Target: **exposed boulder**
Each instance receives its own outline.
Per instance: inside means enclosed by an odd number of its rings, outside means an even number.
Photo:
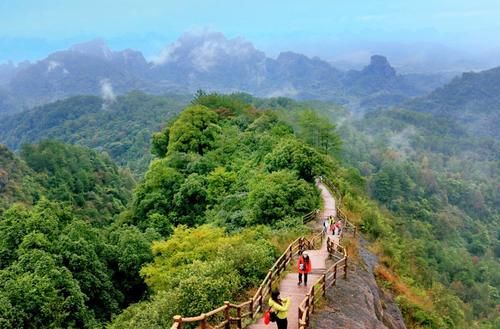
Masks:
[[[361,259],[359,262],[351,261],[347,280],[341,278],[337,280],[337,286],[327,290],[327,306],[323,309],[318,311],[312,318],[314,328],[322,329],[337,328],[364,329],[406,329],[402,314],[398,307],[394,302],[393,297],[379,288],[374,277],[373,270],[378,261],[376,256],[366,249],[366,241],[361,238],[361,244],[360,253]]]

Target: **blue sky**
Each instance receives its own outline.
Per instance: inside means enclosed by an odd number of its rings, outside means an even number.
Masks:
[[[228,37],[244,37],[271,56],[275,56],[279,51],[290,50],[338,61],[360,60],[372,52],[385,52],[394,57],[414,56],[416,49],[421,51],[423,60],[427,60],[433,53],[454,55],[454,60],[484,59],[497,54],[500,48],[500,0],[303,0],[297,1],[265,0],[221,0],[217,1],[205,0],[194,1],[144,0],[0,0],[0,62],[11,60],[17,62],[24,59],[35,60],[45,57],[48,53],[68,47],[72,44],[95,38],[102,38],[114,49],[132,48],[140,50],[147,56],[153,56],[186,31],[208,29],[222,32]]]

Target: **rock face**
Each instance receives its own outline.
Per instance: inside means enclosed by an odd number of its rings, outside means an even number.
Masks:
[[[313,317],[313,328],[322,329],[338,328],[361,329],[406,329],[401,312],[393,300],[391,296],[380,290],[375,280],[373,273],[373,269],[377,262],[376,256],[369,252],[366,248],[366,242],[361,237],[361,242],[360,255],[362,259],[359,263],[351,262],[347,280],[340,278],[337,282],[337,286],[328,289],[327,294],[328,305],[322,310],[319,310]]]

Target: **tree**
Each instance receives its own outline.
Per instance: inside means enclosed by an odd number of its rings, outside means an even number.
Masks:
[[[175,219],[174,224],[185,224],[191,226],[203,223],[204,219],[204,213],[207,204],[206,177],[193,173],[186,178],[174,196],[173,201],[175,209],[171,217]]]
[[[221,228],[204,225],[197,228],[177,227],[169,240],[153,242],[154,261],[143,268],[141,272],[149,286],[155,293],[150,300],[133,305],[126,310],[113,321],[109,328],[126,328],[132,326],[136,328],[162,328],[170,326],[174,315],[195,316],[221,306],[225,300],[234,300],[241,290],[259,282],[266,274],[274,259],[274,250],[270,243],[266,241],[267,236],[256,230],[244,230],[240,233],[229,235]]]
[[[315,188],[303,180],[298,178],[295,174],[288,170],[283,170],[257,176],[250,184],[250,189],[245,207],[249,210],[247,217],[247,225],[264,224],[272,224],[287,217],[295,217],[300,216],[314,209],[318,204],[319,195]]]
[[[278,171],[283,169],[287,169],[296,171],[299,178],[301,178],[309,182],[313,181],[315,176],[319,173],[319,166],[321,159],[318,153],[312,148],[307,146],[295,139],[284,139],[273,149],[272,153],[268,154],[264,159],[266,167],[269,171]]]
[[[210,147],[220,129],[216,124],[217,122],[217,114],[206,107],[199,105],[194,105],[185,109],[171,127],[168,142],[168,153],[177,151],[184,152],[194,152],[203,155]]]
[[[108,262],[112,249],[110,245],[105,242],[105,238],[100,230],[93,228],[87,223],[80,221],[73,221],[64,228],[61,233],[57,243],[54,247],[54,253],[60,256],[62,265],[70,271],[77,282],[82,292],[86,297],[86,304],[90,310],[92,310],[98,320],[104,321],[110,318],[112,314],[116,313],[123,301],[124,297],[122,293],[116,288],[112,280],[112,272],[108,266]]]
[[[27,253],[21,255],[18,260],[8,267],[0,271],[0,300],[6,303],[0,308],[0,318],[4,325],[11,327],[36,328],[70,328],[74,327],[91,328],[97,324],[91,313],[85,306],[86,297],[81,291],[78,283],[67,268],[59,266],[53,256],[42,250],[34,249]]]
[[[309,144],[328,154],[335,154],[339,152],[342,144],[340,137],[336,132],[336,126],[330,122],[328,118],[320,115],[316,112],[312,110],[305,110],[299,113],[299,136]]]
[[[111,248],[111,253],[109,256],[109,266],[113,271],[113,284],[118,290],[122,292],[124,297],[122,307],[138,301],[144,297],[147,287],[140,274],[141,267],[153,260],[153,255],[151,249],[151,245],[154,240],[161,240],[161,235],[153,229],[148,229],[144,232],[142,232],[134,226],[128,226],[126,225],[113,230],[109,234],[109,244]]]
[[[153,161],[144,181],[138,186],[135,193],[135,197],[133,205],[133,221],[139,228],[144,229],[151,227],[149,221],[150,216],[156,213],[165,216],[167,220],[170,213],[176,209],[173,203],[175,194],[182,183],[183,179],[182,175],[172,168],[167,166],[167,159],[159,159]]]
[[[161,158],[165,156],[167,154],[168,150],[169,138],[170,130],[169,128],[165,128],[165,129],[159,132],[154,133],[152,136],[151,149],[151,153],[156,156]]]

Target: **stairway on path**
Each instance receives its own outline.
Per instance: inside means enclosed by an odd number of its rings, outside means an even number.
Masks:
[[[308,282],[309,286],[298,286],[298,274],[294,272],[286,275],[281,282],[279,288],[281,297],[291,297],[291,304],[288,313],[288,328],[294,329],[298,327],[299,322],[298,317],[298,307],[305,297],[310,287],[323,275],[326,270],[326,261],[329,256],[326,245],[328,239],[324,238],[320,249],[314,250],[306,250],[311,260],[312,271],[308,276]],[[335,200],[330,192],[323,183],[316,183],[321,192],[321,196],[323,200],[324,207],[319,218],[319,224],[322,225],[322,220],[327,217],[336,215],[336,211]],[[249,326],[252,329],[268,329],[273,328],[277,325],[273,324],[265,325],[262,317],[256,323]],[[338,238],[331,235],[327,235],[332,239],[338,243]],[[265,302],[265,310],[267,310],[267,299]],[[296,264],[292,264],[294,269]]]

